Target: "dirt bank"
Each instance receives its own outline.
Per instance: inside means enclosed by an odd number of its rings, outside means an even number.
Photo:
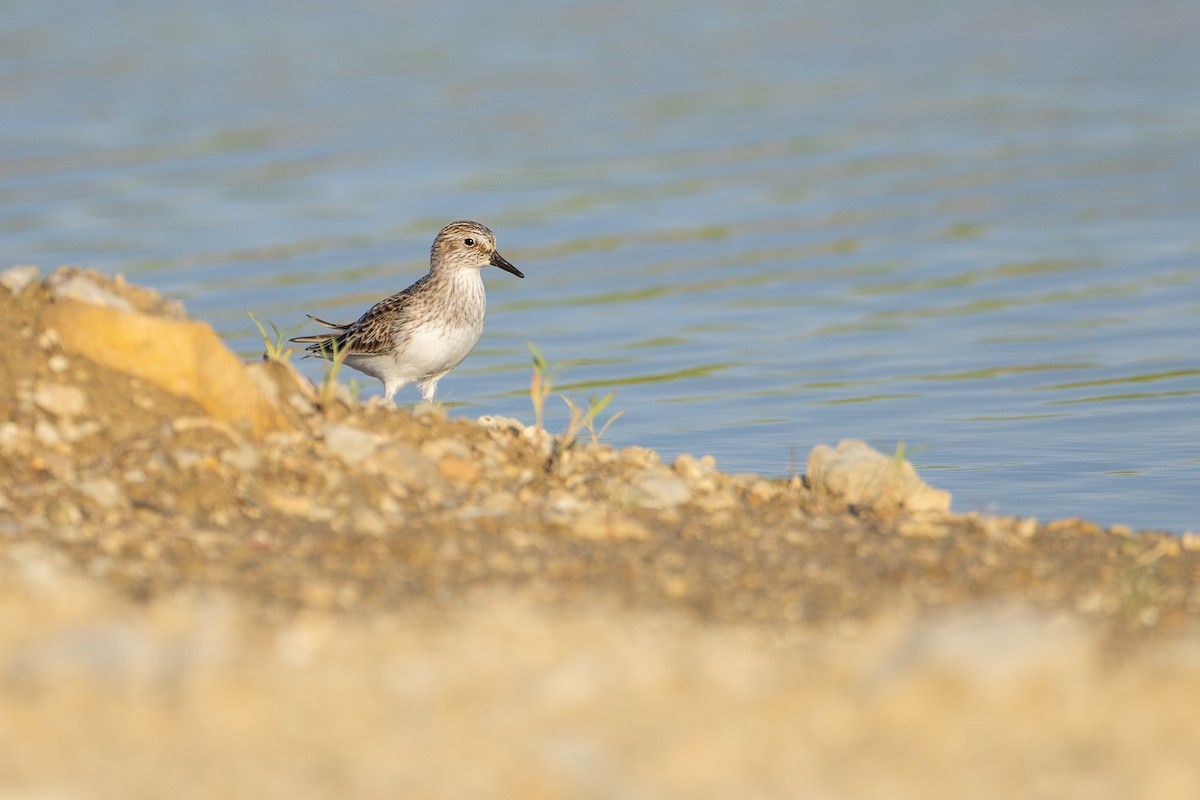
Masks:
[[[512,419],[451,419],[438,407],[395,410],[323,395],[283,363],[240,364],[208,329],[152,293],[95,275],[65,270],[46,280],[21,271],[4,274],[0,308],[10,338],[0,357],[0,574],[8,576],[0,607],[6,626],[0,654],[0,743],[0,788],[122,796],[324,796],[342,788],[367,796],[487,796],[798,796],[805,791],[890,797],[1019,796],[1038,771],[1059,791],[1036,796],[1129,796],[1154,763],[1161,796],[1200,788],[1200,779],[1174,759],[1200,744],[1200,724],[1179,717],[1167,690],[1195,694],[1200,538],[943,512],[939,497],[898,464],[873,489],[828,451],[806,480],[723,474],[710,459],[685,456],[664,465],[653,451],[582,443],[570,448]],[[1144,737],[1099,731],[1133,713]],[[1108,768],[1114,793],[1098,793],[1090,764]],[[970,786],[971,769],[997,791]],[[69,772],[53,767],[68,752]]]

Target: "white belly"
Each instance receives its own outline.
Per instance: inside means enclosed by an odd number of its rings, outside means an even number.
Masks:
[[[398,370],[403,373],[404,380],[417,381],[428,377],[446,373],[462,362],[473,349],[481,337],[482,327],[440,326],[430,326],[415,329],[404,348],[393,355]]]

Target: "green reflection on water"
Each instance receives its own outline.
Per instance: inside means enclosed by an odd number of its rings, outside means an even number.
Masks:
[[[1200,370],[1192,369],[1185,369],[1116,378],[1100,379],[1056,384],[1039,388],[1046,390],[1055,390],[1124,384],[1129,383],[1144,383],[1184,377],[1200,376]]]
[[[938,381],[950,381],[984,379],[998,377],[1010,374],[1028,373],[1033,372],[1096,368],[1101,365],[1091,362],[1078,362],[1076,363],[1056,363],[992,367],[951,373],[931,374],[916,376],[917,380]]]
[[[1083,398],[1067,399],[1048,401],[1044,404],[1051,405],[1064,405],[1119,401],[1154,399],[1173,397],[1183,397],[1200,395],[1200,390],[1176,390],[1172,391],[1114,394]]]
[[[632,376],[621,378],[610,378],[573,382],[555,386],[555,390],[569,391],[593,388],[603,388],[617,386],[658,383],[691,378],[702,378],[739,365],[734,362],[722,362],[712,364],[700,365],[674,371],[644,375]]]
[[[997,415],[983,415],[966,417],[960,418],[964,421],[996,421],[1000,422],[1009,421],[1017,421],[1043,419],[1052,419],[1063,418],[1071,415],[1063,413],[1044,413],[1042,414]]]
[[[830,405],[856,404],[889,400],[917,398],[923,396],[916,393],[898,393],[894,394],[877,394],[858,397],[836,399],[817,401],[819,404]]]

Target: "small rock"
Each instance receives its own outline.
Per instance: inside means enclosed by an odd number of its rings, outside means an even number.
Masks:
[[[51,447],[61,443],[61,438],[56,427],[47,421],[43,419],[36,421],[34,429],[34,437],[44,446]]]
[[[703,495],[697,501],[697,506],[703,511],[708,512],[712,512],[728,510],[738,506],[738,499],[730,492],[714,492],[714,493]]]
[[[59,272],[51,276],[48,281],[54,300],[71,300],[92,305],[107,307],[126,312],[134,312],[134,307],[129,301],[90,280],[86,275]]]
[[[0,273],[0,286],[15,296],[19,296],[32,284],[37,280],[39,272],[37,266],[25,265],[18,265]]]
[[[646,469],[635,476],[630,486],[628,497],[629,502],[640,507],[655,509],[670,509],[687,502],[691,499],[691,490],[684,481],[668,473],[654,469]]]
[[[548,457],[553,450],[555,441],[555,437],[545,430],[534,426],[528,426],[522,430],[521,435],[522,438],[532,443],[542,455]]]
[[[204,459],[203,455],[195,450],[187,449],[177,449],[170,452],[170,457],[178,469],[183,470],[189,470],[198,467]]]
[[[750,498],[759,503],[765,503],[777,497],[780,493],[779,489],[768,481],[763,479],[759,479],[751,483],[747,491]]]
[[[64,422],[60,423],[59,427],[62,438],[71,443],[74,443],[98,433],[103,429],[100,423],[94,420],[87,420],[87,421],[75,424]]]
[[[556,524],[563,524],[579,516],[585,505],[575,497],[569,494],[561,492],[555,492],[548,500],[544,509],[544,514],[546,519]]]
[[[317,506],[310,497],[300,494],[294,494],[283,491],[268,490],[263,493],[263,498],[270,507],[285,515],[307,519],[311,521],[331,521],[335,515],[332,508]]]
[[[690,483],[695,483],[706,475],[711,472],[711,468],[705,469],[701,461],[687,453],[681,453],[676,458],[673,465],[679,476]]]
[[[388,527],[383,517],[375,511],[369,508],[357,508],[353,514],[353,528],[356,533],[369,536],[382,536],[387,533]]]
[[[421,445],[421,452],[425,455],[435,459],[439,459],[447,457],[453,457],[466,460],[470,458],[470,452],[467,446],[458,439],[446,437],[427,441]]]
[[[116,482],[105,478],[83,480],[79,485],[80,492],[102,509],[112,509],[123,505],[125,501],[124,493]]]
[[[649,535],[647,528],[635,518],[619,513],[614,514],[595,509],[590,509],[569,521],[568,529],[572,535],[580,539],[595,540],[645,540]]]
[[[478,417],[476,421],[480,426],[488,429],[507,432],[515,434],[520,434],[524,429],[524,424],[518,420],[513,418],[500,416],[487,415]]]
[[[38,334],[37,341],[40,348],[48,350],[62,347],[62,340],[57,330],[52,327],[46,327]]]
[[[408,486],[424,486],[430,482],[430,478],[436,471],[434,463],[411,445],[401,442],[394,442],[380,449],[371,462],[381,475],[385,476],[392,491],[400,490]]]
[[[69,360],[63,354],[55,354],[48,359],[47,364],[48,368],[53,372],[58,373],[63,373],[69,368],[70,364]]]
[[[911,463],[881,454],[862,441],[844,439],[835,449],[825,445],[817,445],[810,452],[807,462],[807,478],[816,489],[841,498],[847,503],[876,509],[899,508],[910,512],[949,511],[951,498],[948,492],[932,488],[921,481]]]
[[[264,362],[245,364],[246,373],[272,405],[276,406],[280,405],[279,389],[278,385],[271,377],[269,371],[272,366]]]
[[[631,466],[650,467],[657,466],[660,462],[660,458],[657,452],[647,448],[636,446],[630,446],[620,451],[622,459]]]
[[[258,451],[253,447],[245,445],[221,452],[221,461],[243,473],[255,471],[261,461]]]
[[[16,423],[12,422],[0,423],[0,453],[9,453],[17,449],[26,437],[26,433],[24,429]]]
[[[336,457],[344,463],[352,466],[360,463],[372,455],[378,447],[378,443],[374,434],[352,426],[339,424],[330,424],[325,426],[324,437],[326,447],[330,454]]]
[[[479,516],[490,516],[499,517],[514,513],[518,505],[512,495],[505,493],[493,493],[485,496],[479,503],[477,507]]]
[[[33,394],[33,400],[36,405],[43,410],[58,417],[71,417],[81,415],[87,408],[86,396],[82,390],[75,386],[60,384],[50,384],[38,387]]]
[[[438,463],[438,471],[445,479],[458,483],[469,483],[478,479],[480,472],[478,466],[470,460],[449,455]]]

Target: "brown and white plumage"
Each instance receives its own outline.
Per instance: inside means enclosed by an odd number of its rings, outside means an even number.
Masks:
[[[383,381],[386,400],[391,402],[399,388],[416,381],[426,402],[432,400],[439,380],[466,358],[482,335],[486,304],[481,268],[494,265],[523,279],[524,275],[497,252],[494,234],[486,227],[473,221],[458,221],[445,226],[436,237],[431,250],[430,271],[404,290],[379,302],[353,323],[339,324],[309,317],[335,332],[293,338],[293,342],[308,343],[308,353],[331,359],[337,356],[348,366]]]

